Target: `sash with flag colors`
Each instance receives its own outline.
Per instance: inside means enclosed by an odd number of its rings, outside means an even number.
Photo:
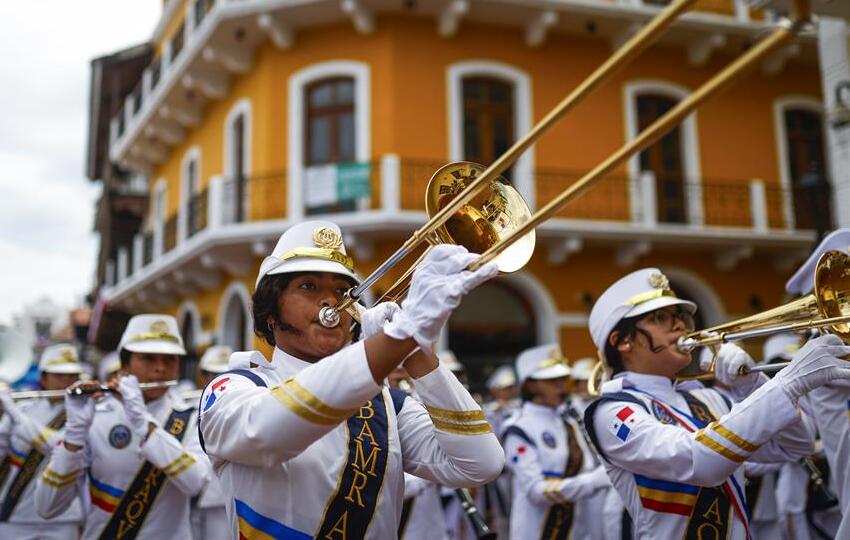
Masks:
[[[238,520],[239,534],[239,540],[310,540],[310,535],[300,532],[257,512],[251,508],[241,500],[235,499],[235,508]]]
[[[89,474],[89,486],[91,501],[94,505],[108,513],[112,513],[123,497],[124,491],[99,481]]]
[[[653,479],[641,475],[633,474],[636,483],[639,496],[643,507],[659,512],[670,513],[686,516],[690,516],[697,499],[699,487],[685,484]]]

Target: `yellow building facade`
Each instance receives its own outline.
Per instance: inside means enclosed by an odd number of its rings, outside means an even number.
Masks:
[[[251,333],[250,298],[259,264],[288,225],[307,219],[330,219],[339,223],[362,276],[374,269],[424,221],[425,187],[431,174],[446,162],[464,159],[488,162],[529,129],[661,8],[649,1],[543,2],[473,0],[385,2],[354,1],[258,2],[168,0],[152,39],[154,59],[110,126],[109,159],[148,178],[150,208],[132,244],[120,248],[101,296],[108,308],[131,313],[157,311],[175,314],[194,349],[222,342],[239,349],[266,347]],[[816,37],[808,35],[755,68],[750,76],[707,104],[659,143],[635,158],[537,230],[536,254],[522,271],[501,277],[473,293],[453,315],[440,345],[453,348],[477,382],[524,347],[557,340],[570,359],[594,355],[585,321],[594,300],[615,279],[640,267],[660,266],[679,293],[700,303],[703,324],[714,324],[781,303],[785,280],[811,248],[821,215],[805,188],[805,172],[827,175]],[[509,178],[534,209],[542,206],[764,35],[774,18],[734,0],[702,0],[655,45],[610,80],[548,133],[510,169]],[[392,283],[387,277],[374,290],[378,294]]]

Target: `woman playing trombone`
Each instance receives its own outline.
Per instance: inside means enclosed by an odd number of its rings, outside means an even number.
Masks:
[[[763,374],[736,375],[742,366],[751,366],[753,362],[742,350],[728,344],[718,354],[716,375],[741,402],[733,405],[718,393],[697,383],[674,385],[676,374],[690,363],[692,357],[678,348],[678,339],[692,328],[696,304],[677,298],[658,269],[647,268],[629,274],[609,287],[594,305],[589,321],[592,338],[615,378],[602,386],[602,396],[586,411],[586,425],[604,459],[608,474],[633,518],[635,536],[658,538],[746,538],[751,537],[743,489],[743,461],[772,462],[798,459],[812,452],[813,441],[796,408],[799,397],[832,379],[850,378],[850,370],[840,358],[850,352],[837,337],[828,336],[815,340],[796,353],[790,366],[768,381]]]
[[[409,294],[399,310],[394,304],[381,304],[361,314],[364,339],[351,344],[351,316],[341,311],[342,324],[328,329],[318,322],[321,308],[338,304],[357,278],[337,224],[313,221],[296,224],[282,235],[271,255],[262,262],[253,299],[255,332],[275,348],[270,360],[256,353],[257,368],[222,374],[206,388],[201,399],[200,424],[206,450],[230,498],[228,509],[231,524],[230,537],[341,538],[396,538],[403,497],[403,471],[452,487],[471,487],[492,480],[502,469],[505,455],[473,397],[429,351],[449,316],[465,294],[497,273],[495,265],[486,265],[474,272],[464,270],[475,257],[459,246],[444,245],[433,248],[413,275]],[[424,404],[383,387],[383,380],[419,346],[426,352],[414,354],[404,363]]]
[[[54,449],[36,490],[35,500],[38,513],[47,519],[58,514],[72,504],[78,492],[91,497],[88,514],[84,518],[83,538],[190,538],[189,502],[203,487],[210,473],[210,465],[200,448],[195,424],[196,412],[181,399],[177,391],[164,386],[142,390],[139,383],[164,383],[177,378],[180,358],[185,352],[175,319],[167,315],[146,314],[133,317],[124,332],[119,345],[121,376],[110,385],[118,394],[95,394],[94,398],[66,396],[65,401],[68,417],[63,444]],[[100,388],[99,383],[76,383],[83,388]]]

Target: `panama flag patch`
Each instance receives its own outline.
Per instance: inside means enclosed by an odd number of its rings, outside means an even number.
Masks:
[[[230,377],[225,377],[215,382],[211,387],[210,392],[206,401],[203,408],[203,412],[206,412],[215,402],[218,398],[226,389],[226,383],[230,381]]]
[[[609,425],[609,429],[616,437],[625,442],[629,436],[637,421],[632,408],[628,406],[625,406],[618,411]]]

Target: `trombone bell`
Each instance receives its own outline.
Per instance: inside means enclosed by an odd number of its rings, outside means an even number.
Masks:
[[[473,253],[484,253],[493,246],[498,244],[511,233],[531,218],[530,210],[520,194],[506,179],[500,176],[465,204],[434,232],[440,242],[462,245]],[[446,206],[485,170],[484,166],[471,162],[461,161],[447,164],[435,171],[426,188],[426,209],[429,219]],[[494,260],[498,265],[500,272],[507,273],[519,270],[531,259],[535,244],[535,233],[533,230],[506,249]]]

